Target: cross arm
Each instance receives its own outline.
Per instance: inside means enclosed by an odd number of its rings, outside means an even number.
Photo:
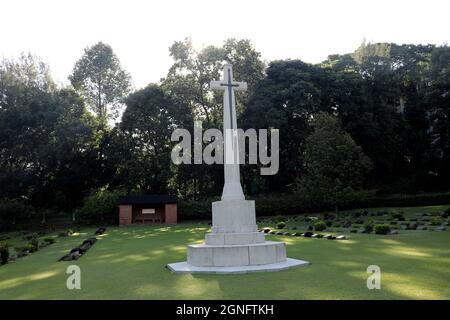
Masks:
[[[210,89],[217,89],[215,90],[219,89],[224,90],[225,88],[226,87],[222,86],[223,81],[211,81],[210,84]]]
[[[247,83],[245,82],[233,82],[233,85],[236,85],[232,88],[234,88],[234,90],[239,91],[246,91],[247,89]]]

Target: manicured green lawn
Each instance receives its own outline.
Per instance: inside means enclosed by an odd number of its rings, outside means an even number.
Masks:
[[[93,234],[94,229],[84,229],[79,233],[67,238],[57,238],[58,242],[16,262],[0,267],[0,299],[450,299],[450,231],[409,231],[401,230],[399,234],[388,236],[346,233],[351,239],[343,241],[286,236],[267,236],[267,240],[279,240],[287,242],[288,257],[311,261],[310,266],[278,272],[258,273],[239,275],[174,275],[165,268],[166,263],[186,260],[186,243],[202,241],[208,228],[207,224],[189,223],[171,227],[153,226],[141,226],[126,228],[110,227],[100,239],[80,260],[72,262],[57,262],[58,258]],[[81,269],[81,290],[67,290],[66,285],[66,267],[76,263]],[[381,290],[368,290],[366,286],[368,265],[377,265],[381,268],[382,276]],[[412,214],[442,210],[442,206],[441,207],[412,208],[405,212]]]

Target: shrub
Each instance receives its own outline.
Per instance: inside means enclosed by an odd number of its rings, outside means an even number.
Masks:
[[[373,220],[369,219],[364,223],[363,228],[366,233],[370,233],[372,232],[374,228],[374,224]]]
[[[405,218],[402,212],[394,211],[391,214],[391,216],[395,219],[399,220],[400,221],[405,221]]]
[[[331,227],[332,226],[332,222],[328,220],[328,221],[325,222],[325,223],[327,227]]]
[[[46,238],[45,237],[44,241],[49,244],[52,244],[56,242],[56,240],[54,238],[50,237]]]
[[[446,218],[450,216],[450,207],[448,208],[443,212],[441,216],[444,218]]]
[[[320,220],[314,223],[314,230],[316,231],[320,231],[318,232],[325,230],[327,227],[326,223],[324,221]]]
[[[277,229],[284,229],[286,225],[287,224],[283,221],[281,221],[277,223]]]
[[[23,199],[0,199],[0,232],[9,230],[15,227],[16,224],[22,221],[24,221],[28,213],[33,213],[33,208],[26,203]]]
[[[432,218],[430,222],[431,225],[434,226],[438,226],[442,224],[443,220],[440,218]]]
[[[15,250],[18,254],[20,256],[24,255],[25,252],[31,252],[32,248],[31,244],[25,244],[27,245],[15,247]]]
[[[391,230],[390,226],[386,224],[376,224],[374,228],[376,234],[380,234],[384,235],[388,234]]]
[[[100,189],[86,198],[83,206],[80,210],[80,216],[84,219],[95,221],[113,221],[117,219],[118,215],[118,204],[119,193],[106,190]]]
[[[30,242],[29,244],[31,249],[30,248],[30,252],[35,252],[39,250],[39,242],[37,238],[33,238]]]
[[[356,233],[359,231],[355,229],[353,229],[349,231],[351,232],[349,233]]]
[[[9,255],[9,245],[6,243],[0,243],[0,264],[3,265],[7,263],[8,263]]]

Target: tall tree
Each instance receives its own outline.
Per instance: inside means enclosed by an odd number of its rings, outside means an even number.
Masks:
[[[315,202],[327,205],[333,205],[337,210],[339,206],[356,199],[358,192],[362,190],[365,175],[371,167],[371,162],[369,158],[363,154],[361,147],[357,146],[349,134],[344,132],[340,127],[338,121],[334,116],[324,113],[320,113],[313,116],[313,125],[314,131],[306,140],[304,160],[305,174],[299,177],[299,182],[298,191],[307,199],[313,203]]]
[[[113,119],[117,118],[123,99],[131,90],[131,77],[121,66],[118,58],[113,52],[112,47],[101,42],[96,44],[86,48],[84,54],[76,63],[72,73],[69,78],[73,86],[85,99],[88,105],[97,116],[103,119],[111,118]]]
[[[163,193],[168,191],[168,181],[171,176],[171,135],[174,129],[181,127],[192,126],[192,119],[186,105],[180,105],[173,101],[158,85],[152,84],[145,88],[137,91],[127,97],[125,101],[127,107],[123,115],[121,124],[108,147],[106,154],[108,162],[117,163],[116,171],[112,173],[114,185],[125,187],[128,191],[136,190],[153,193]]]

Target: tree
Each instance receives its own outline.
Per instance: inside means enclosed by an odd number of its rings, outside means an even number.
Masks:
[[[120,127],[115,130],[106,152],[107,162],[115,163],[116,167],[111,174],[115,186],[122,187],[128,191],[138,191],[150,193],[164,193],[168,191],[168,181],[171,176],[171,135],[174,129],[181,127],[192,126],[192,119],[186,105],[180,105],[173,101],[158,85],[152,84],[145,88],[137,91],[127,97],[125,101],[127,107],[123,115]]]
[[[186,39],[183,41],[177,41],[171,46],[169,50],[174,62],[163,82],[163,86],[166,91],[170,92],[173,97],[188,103],[192,113],[197,120],[204,120],[207,122],[206,126],[216,126],[221,123],[222,116],[221,109],[222,102],[221,95],[209,89],[209,85],[210,81],[219,79],[222,75],[222,67],[224,62],[232,63],[234,76],[237,80],[249,82],[249,92],[244,94],[245,97],[252,92],[257,82],[263,78],[264,64],[260,58],[260,53],[253,48],[249,40],[227,39],[222,47],[208,46],[198,52],[194,49],[190,40]],[[238,103],[237,107],[239,116],[243,110],[243,94],[237,94]]]
[[[264,64],[260,58],[260,54],[252,46],[248,40],[227,39],[222,47],[208,46],[199,51],[194,50],[190,39],[173,43],[169,50],[174,62],[161,86],[164,91],[178,104],[184,104],[188,106],[193,119],[203,121],[203,129],[222,128],[222,94],[209,89],[209,83],[222,77],[222,67],[225,62],[233,63],[233,71],[235,79],[249,82],[249,91],[245,93],[236,93],[238,122],[241,120],[248,97],[253,91],[258,83],[263,77]],[[177,184],[185,186],[183,194],[195,197],[200,194],[205,195],[217,194],[221,191],[223,183],[223,168],[213,165],[211,166],[187,166],[181,171],[177,171],[176,179],[180,179]],[[193,128],[192,124],[185,128]],[[187,193],[188,185],[190,189]]]
[[[88,113],[81,98],[71,89],[60,89],[55,86],[48,72],[48,67],[36,57],[29,55],[15,61],[4,61],[0,68],[0,137],[0,198],[22,199],[36,208],[54,207],[63,210],[69,210],[79,203],[83,197],[83,193],[90,189],[97,176],[96,141],[95,129],[96,123]]]
[[[298,191],[307,199],[311,202],[315,202],[330,206],[334,206],[337,211],[339,206],[356,199],[357,201],[358,194],[363,188],[365,175],[371,167],[371,161],[356,144],[351,137],[340,128],[337,119],[331,115],[324,113],[314,114],[313,121],[314,132],[306,139],[306,144],[304,154],[304,174],[298,178]]]
[[[117,57],[110,46],[99,41],[97,44],[86,48],[84,54],[76,63],[72,73],[69,78],[74,88],[82,95],[93,112],[102,119],[112,118],[113,119],[117,118],[122,100],[131,90],[131,79],[129,74],[123,70]]]
[[[332,112],[333,110],[324,97],[329,76],[326,70],[298,60],[291,60],[287,61],[273,61],[266,70],[267,76],[257,86],[254,92],[249,98],[243,117],[244,127],[249,128],[261,129],[274,128],[279,129],[280,135],[280,171],[277,175],[264,177],[265,184],[270,187],[262,192],[269,192],[274,189],[280,191],[291,192],[297,176],[302,165],[302,158],[301,151],[305,138],[309,133],[309,127],[308,122],[312,114],[321,111]],[[255,179],[256,172],[252,172],[252,175],[242,174],[250,186]]]

